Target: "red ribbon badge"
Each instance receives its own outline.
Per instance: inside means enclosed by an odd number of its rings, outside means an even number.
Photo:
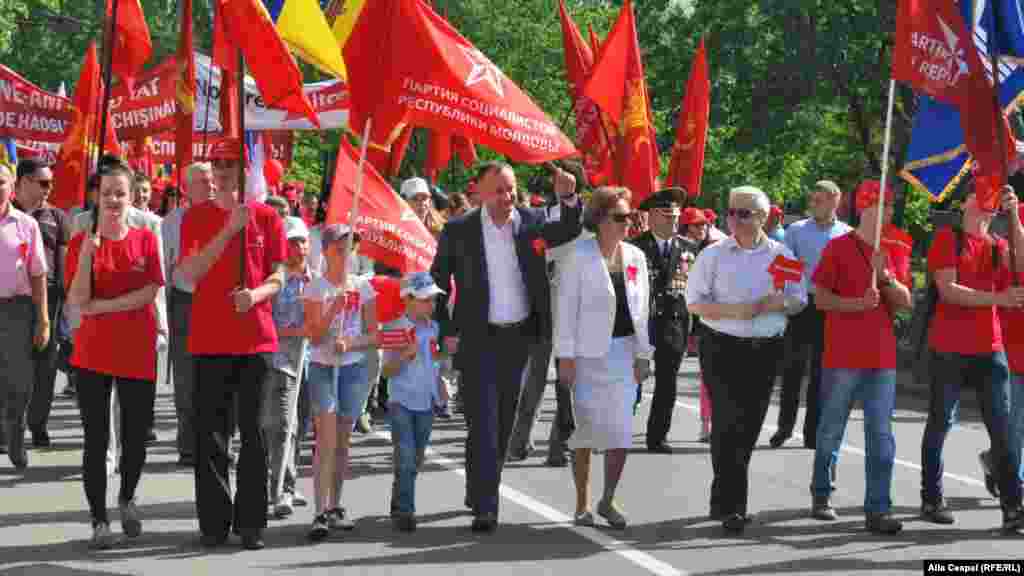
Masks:
[[[630,282],[635,282],[637,278],[638,270],[635,265],[631,265],[626,268],[626,273],[627,277]]]
[[[546,252],[547,246],[546,242],[543,238],[537,237],[533,242],[533,246],[535,253],[539,256],[544,256]]]
[[[27,261],[29,253],[29,249],[30,247],[28,242],[22,242],[18,247],[19,255],[22,261]]]
[[[804,266],[802,262],[798,260],[788,258],[780,254],[772,262],[767,271],[772,277],[775,290],[782,290],[787,282],[798,282],[801,280]]]

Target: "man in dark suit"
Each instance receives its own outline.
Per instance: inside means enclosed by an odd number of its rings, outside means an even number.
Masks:
[[[643,250],[647,258],[650,277],[651,315],[649,324],[651,344],[655,347],[655,389],[647,423],[646,444],[649,452],[670,454],[672,451],[666,441],[671,424],[677,393],[677,375],[686,350],[690,319],[684,300],[686,266],[693,261],[697,252],[697,245],[675,233],[682,200],[688,196],[684,188],[666,188],[650,196],[638,208],[649,211],[649,230],[630,241]],[[639,401],[642,384],[638,385],[637,402]]]
[[[518,192],[515,173],[507,163],[485,163],[476,176],[482,207],[448,222],[441,234],[431,272],[439,288],[451,294],[453,280],[457,296],[452,316],[443,303],[436,308],[441,336],[447,350],[456,354],[455,360],[465,379],[465,411],[469,426],[467,445],[467,500],[474,510],[473,531],[492,532],[497,526],[500,478],[514,422],[525,369],[531,344],[551,339],[550,289],[545,256],[547,248],[569,242],[579,234],[581,206],[578,197],[569,193],[575,190],[575,178],[560,169],[555,173],[555,192],[564,199],[560,221],[548,223],[543,210],[515,206]]]

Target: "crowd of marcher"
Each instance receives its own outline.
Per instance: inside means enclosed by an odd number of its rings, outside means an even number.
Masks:
[[[472,530],[492,533],[498,526],[503,465],[534,456],[533,430],[554,362],[556,407],[545,464],[572,468],[576,491],[574,523],[591,527],[599,517],[618,530],[630,523],[618,497],[643,387],[653,377],[653,395],[644,435],[648,452],[667,455],[680,366],[687,354],[700,358],[701,441],[709,442],[713,472],[708,511],[730,534],[750,525],[748,470],[777,378],[782,382],[775,448],[793,437],[805,378],[803,446],[814,451],[809,514],[823,522],[839,518],[830,501],[848,417],[856,400],[864,403],[866,460],[865,527],[873,533],[900,532],[889,495],[896,447],[892,424],[896,393],[896,313],[914,307],[909,238],[891,224],[894,195],[877,181],[862,182],[854,196],[860,223],[855,228],[837,218],[841,192],[834,182],[818,181],[808,195],[808,217],[789,224],[761,189],[745,185],[730,190],[722,231],[717,213],[694,207],[687,189],[666,187],[637,203],[628,188],[598,187],[583,194],[582,174],[568,166],[552,167],[547,195],[521,190],[511,165],[482,163],[465,193],[444,194],[419,177],[404,181],[398,192],[438,242],[431,270],[402,273],[359,254],[360,235],[347,224],[325,224],[317,197],[280,191],[263,202],[240,201],[240,147],[227,141],[186,170],[182,187],[162,190],[159,214],[151,212],[151,183],[116,157],[105,156],[87,185],[86,204],[68,214],[46,203],[53,171],[34,159],[0,167],[0,356],[6,368],[0,378],[0,445],[18,470],[29,466],[26,431],[34,448],[50,446],[47,427],[57,369],[65,371],[84,427],[83,480],[96,549],[114,544],[106,500],[108,478],[120,473],[119,518],[126,537],[142,533],[137,501],[153,427],[158,360],[166,349],[176,411],[178,464],[194,468],[196,509],[203,545],[220,546],[235,532],[246,549],[261,549],[268,518],[286,518],[312,500],[311,540],[356,527],[342,488],[352,478],[352,434],[372,431],[373,417],[386,413],[395,450],[391,511],[396,530],[416,530],[416,476],[426,457],[434,418],[465,417],[466,506],[473,511]],[[1000,202],[1009,219],[1009,240],[989,232],[994,213],[982,209],[973,190],[965,197],[961,222],[936,232],[927,254],[927,340],[931,399],[922,452],[921,514],[926,521],[949,525],[955,520],[942,495],[942,447],[958,411],[960,388],[969,381],[977,390],[992,448],[980,455],[988,488],[1001,502],[1003,530],[1024,527],[1021,499],[1021,438],[1024,433],[1024,331],[1024,270],[1010,258],[1009,241],[1020,254],[1024,239],[1016,195],[1004,188]],[[301,441],[313,434],[313,493],[307,498],[298,489]],[[594,504],[590,478],[594,454],[604,456],[603,492]]]

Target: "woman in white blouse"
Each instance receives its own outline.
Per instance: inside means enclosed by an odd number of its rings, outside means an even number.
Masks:
[[[605,451],[605,472],[604,493],[596,511],[614,528],[623,529],[628,523],[614,496],[632,440],[632,403],[636,385],[650,373],[649,360],[652,352],[647,329],[649,290],[646,258],[640,249],[625,242],[633,214],[630,208],[630,192],[624,188],[601,187],[594,191],[584,217],[584,226],[596,235],[584,235],[573,244],[560,267],[554,333],[555,349],[561,380],[573,388],[577,428],[568,443],[575,451],[574,475],[577,493],[575,522],[579,525],[594,525],[590,501],[590,457],[593,450]]]

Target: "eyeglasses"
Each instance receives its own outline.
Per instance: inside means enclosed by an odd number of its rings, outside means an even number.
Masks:
[[[632,220],[634,215],[632,212],[627,213],[617,213],[609,214],[609,218],[614,222],[620,224],[624,224]]]
[[[751,218],[755,215],[755,211],[750,209],[740,208],[730,208],[727,212],[728,216],[740,220],[746,220]]]

